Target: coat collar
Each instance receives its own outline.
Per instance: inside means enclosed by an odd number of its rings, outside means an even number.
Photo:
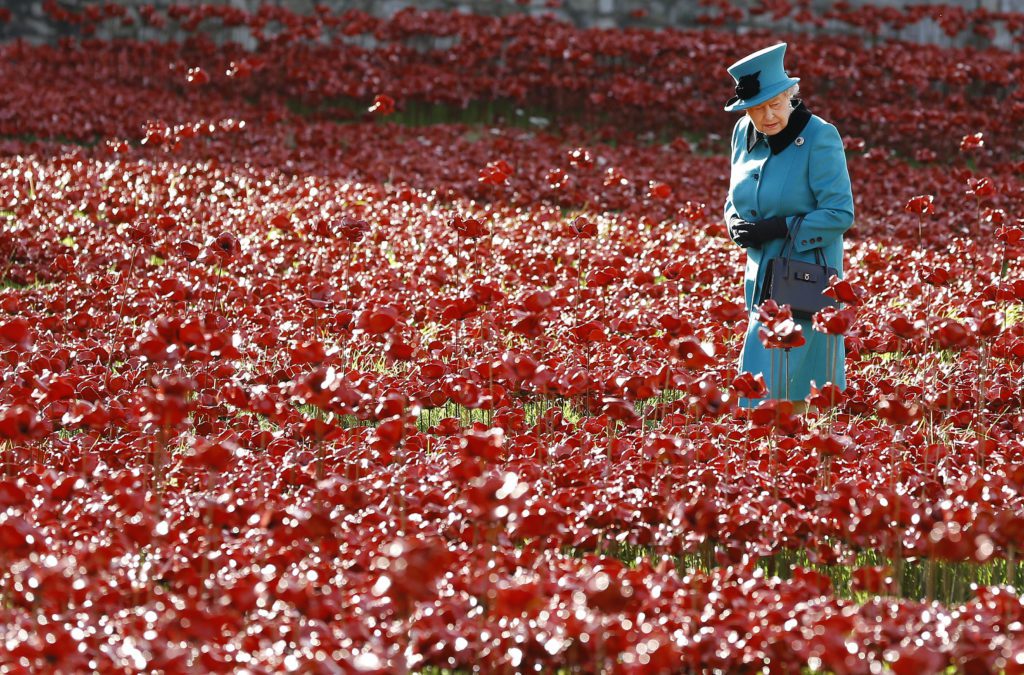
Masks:
[[[756,145],[763,140],[767,142],[773,155],[777,155],[788,147],[804,130],[811,118],[811,113],[802,101],[794,102],[794,108],[785,128],[777,134],[769,136],[756,131],[752,122],[748,122],[747,133],[747,151],[751,152]]]

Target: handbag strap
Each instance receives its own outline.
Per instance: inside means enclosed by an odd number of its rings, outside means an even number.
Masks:
[[[793,250],[798,232],[804,220],[805,215],[799,215],[794,218],[792,226],[788,231],[784,245],[780,256],[785,259],[788,267],[789,260],[791,259]]]
[[[785,260],[788,268],[791,259],[796,238],[805,217],[804,213],[796,216],[788,233],[780,256]],[[815,262],[819,264],[827,271],[827,260],[821,247],[817,247],[813,249],[815,258]]]

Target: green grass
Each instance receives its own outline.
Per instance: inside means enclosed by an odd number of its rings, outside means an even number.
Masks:
[[[468,101],[465,106],[415,101],[406,102],[392,114],[378,118],[383,123],[412,127],[442,124],[459,124],[471,127],[463,136],[467,142],[477,142],[489,133],[482,128],[495,125],[536,131],[549,130],[556,132],[561,125],[570,124],[597,131],[610,125],[622,123],[605,112],[589,110],[585,107],[567,108],[564,102],[555,104],[556,112],[543,105],[528,105],[510,99],[478,100]],[[356,123],[364,121],[369,114],[370,102],[347,97],[338,97],[313,105],[292,99],[287,105],[292,113],[303,116],[331,120],[337,123]],[[680,137],[688,141],[694,155],[718,156],[728,150],[727,138],[718,142],[718,148],[708,149],[704,142],[708,134],[665,126],[655,131],[647,130],[637,133],[635,142],[642,145],[666,145]],[[620,142],[615,138],[601,138],[593,141],[615,147]]]
[[[1024,321],[1024,303],[1018,303],[1007,307],[1004,314],[1004,328],[1008,328],[1021,322]]]
[[[474,100],[463,106],[417,102],[412,102],[391,114],[380,118],[382,121],[411,127],[438,124],[455,124],[478,125],[493,124],[500,119],[508,125],[529,128],[542,128],[548,126],[552,118],[543,108],[523,106],[509,100],[486,101]],[[294,114],[331,119],[340,123],[362,122],[368,114],[369,103],[353,98],[339,97],[312,106],[296,100],[288,101],[289,110]]]
[[[347,429],[357,427],[370,427],[377,425],[369,420],[361,420],[354,415],[339,415],[335,417],[335,422],[342,428]],[[325,411],[317,406],[309,404],[297,404],[297,410],[309,419],[326,420],[330,416]],[[267,423],[274,426],[268,419]]]
[[[9,278],[0,279],[0,290],[4,290],[8,289],[13,290],[34,290],[48,287],[54,284],[50,282],[47,282],[36,279],[26,285],[15,281]]]
[[[785,549],[775,554],[758,559],[757,564],[767,575],[785,580],[793,578],[796,568],[813,570],[830,578],[835,596],[860,603],[869,600],[875,594],[854,588],[853,571],[863,567],[889,567],[892,571],[893,584],[885,595],[923,601],[933,599],[948,605],[962,603],[973,597],[975,587],[1009,584],[1009,568],[1006,560],[998,559],[982,564],[962,562],[954,563],[925,559],[910,561],[895,561],[884,556],[876,550],[863,550],[855,552],[849,564],[828,565],[811,562],[803,549]],[[613,541],[609,535],[609,544],[599,546],[597,553],[614,557],[633,569],[646,559],[654,567],[663,559],[669,560],[680,573],[695,571],[708,572],[715,568],[715,544],[708,543],[700,551],[679,557],[660,555],[651,547],[622,544]],[[578,558],[596,552],[565,548],[562,553],[570,557]]]
[[[84,429],[78,428],[74,429],[70,429],[65,427],[57,428],[57,436],[62,440],[68,440],[80,434],[84,433]]]

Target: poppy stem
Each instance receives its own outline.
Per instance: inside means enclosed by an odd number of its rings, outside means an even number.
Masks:
[[[578,260],[577,264],[576,287],[574,297],[574,325],[578,326],[580,322],[580,309],[582,289],[582,282],[584,261],[582,253],[583,247],[581,239],[580,244],[577,250]]]
[[[714,563],[715,555],[715,548],[711,539],[706,536],[700,544],[700,558],[704,568],[704,571],[710,572]]]
[[[186,309],[190,311],[192,305],[191,300],[192,280],[191,275],[192,265],[192,261],[187,259],[186,262],[186,284],[185,301]]]
[[[203,515],[203,520],[205,532],[203,538],[205,541],[207,550],[204,552],[201,565],[200,578],[205,582],[210,573],[210,557],[214,550],[215,542],[212,534],[213,530],[213,515],[214,501],[210,496],[216,485],[218,472],[214,471],[209,471],[207,477],[207,507]],[[208,588],[204,582],[203,587],[205,591]]]
[[[961,565],[957,563],[957,566],[952,569],[952,578],[949,590],[948,603],[952,604],[957,598],[962,579],[964,575],[961,569]]]
[[[666,366],[665,383],[662,392],[662,403],[661,408],[657,416],[659,420],[664,420],[668,406],[668,396],[671,385],[671,367]]]
[[[897,530],[896,540],[894,545],[895,549],[895,559],[893,567],[893,577],[891,591],[898,598],[901,594],[903,575],[904,577],[905,561],[903,555],[901,542],[902,534],[902,527]]]
[[[827,432],[830,437],[833,432],[833,426],[836,417],[835,406],[836,391],[838,386],[837,382],[838,364],[838,347],[840,336],[830,336],[831,341],[828,346],[831,359],[830,373],[831,377],[830,404],[827,428]]]
[[[115,347],[116,344],[120,344],[123,333],[123,314],[124,306],[127,295],[127,284],[133,272],[138,246],[133,246],[129,267],[128,271],[123,280],[121,295],[121,300],[118,308],[116,342],[114,340],[114,336],[112,335],[108,357],[106,377],[109,384],[113,366]]]
[[[980,198],[975,190],[976,215],[977,227],[977,234],[980,236],[982,228],[982,223],[980,207]]]
[[[492,426],[493,422],[494,410],[496,403],[494,399],[493,365],[493,358],[488,365],[488,392],[489,404],[487,410],[487,420],[488,426]],[[495,354],[498,352],[495,349]]]
[[[984,398],[985,380],[987,375],[989,352],[985,340],[981,339],[979,344],[980,354],[978,369],[978,386],[976,408],[976,417],[974,426],[975,430],[975,436],[978,449],[978,459],[982,469],[984,471],[986,461],[984,441],[988,434],[982,435],[982,418],[984,410],[983,405]]]
[[[316,476],[318,481],[323,480],[325,472],[324,467],[324,459],[325,461],[323,444],[321,439],[318,435],[315,441],[314,455],[317,457],[316,464]]]
[[[935,401],[932,405],[929,406],[928,426],[929,434],[929,442],[933,445],[936,441],[934,417],[935,404],[939,401]],[[932,368],[932,379],[930,391],[934,392],[936,390],[938,374],[936,368]],[[937,468],[938,461],[938,457],[936,452],[933,468]]]
[[[785,348],[785,368],[786,372],[785,389],[785,396],[786,400],[791,400],[790,395],[790,348]]]
[[[937,565],[934,556],[929,556],[926,563],[925,578],[925,597],[930,601],[934,601],[936,596]]]
[[[168,436],[168,430],[162,427],[157,433],[156,444],[152,460],[153,475],[152,479],[153,483],[153,489],[157,499],[158,511],[160,507],[162,494],[162,474],[163,458],[166,451]]]
[[[7,277],[13,264],[14,257],[16,252],[12,250],[11,254],[8,258],[6,264],[2,273],[0,273],[0,284],[3,284]]]
[[[591,386],[590,363],[590,343],[587,341],[585,350],[586,360],[585,364],[586,383],[584,412],[588,414],[591,409]]]

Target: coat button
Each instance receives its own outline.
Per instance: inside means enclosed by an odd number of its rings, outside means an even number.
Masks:
[[[757,211],[752,209],[751,211],[750,209],[750,214],[753,216],[757,216]]]
[[[801,244],[807,244],[807,240],[803,240],[802,239]]]
[[[757,173],[755,173],[752,175],[753,179],[758,180],[759,178],[759,174]]]

